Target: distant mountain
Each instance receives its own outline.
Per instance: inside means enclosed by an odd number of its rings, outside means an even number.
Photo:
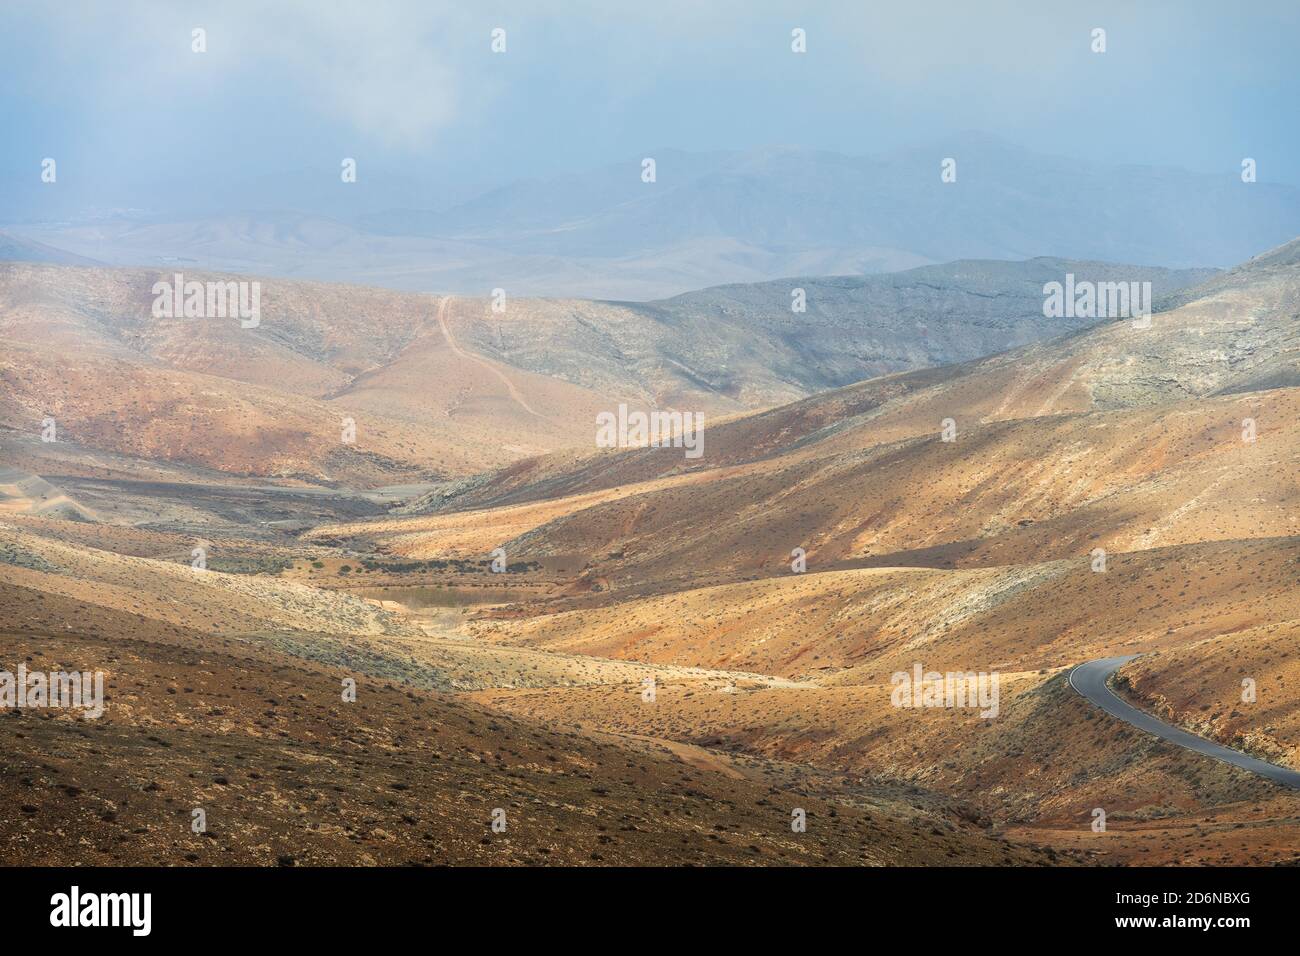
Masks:
[[[805,278],[755,287],[732,286],[653,303],[508,298],[504,313],[493,312],[487,298],[441,297],[343,285],[260,278],[260,325],[246,329],[236,320],[154,317],[152,287],[181,271],[188,280],[214,278],[182,260],[144,270],[92,269],[21,263],[0,264],[0,425],[28,434],[53,410],[67,438],[113,452],[248,475],[281,475],[370,486],[427,478],[464,476],[558,449],[593,447],[595,415],[621,405],[699,412],[711,420],[781,403],[873,375],[971,358],[1087,326],[1093,319],[1047,319],[1042,315],[1043,281],[1065,277],[1147,279],[1160,294],[1206,278],[1206,274],[1045,259],[1025,263],[965,262],[876,278]],[[335,232],[301,228],[293,218],[273,235],[286,244],[328,244]],[[790,283],[805,289],[807,312],[790,310]],[[341,424],[353,420],[358,441],[340,442]]]
[[[889,272],[959,259],[1023,259],[1038,255],[1182,268],[1227,266],[1300,233],[1300,188],[1262,182],[1245,184],[1232,169],[1213,176],[1171,168],[1106,165],[1037,153],[979,133],[963,136],[881,156],[854,156],[790,147],[704,153],[647,149],[656,162],[655,182],[642,182],[642,156],[567,176],[514,183],[450,205],[430,205],[421,189],[397,190],[411,205],[374,213],[374,202],[395,192],[379,172],[370,172],[365,196],[345,203],[310,175],[310,188],[280,182],[278,212],[266,209],[267,183],[249,184],[245,202],[229,187],[221,195],[221,215],[185,210],[9,226],[10,233],[113,265],[151,266],[179,260],[198,268],[378,285],[403,290],[482,295],[499,286],[513,295],[651,300],[721,283],[757,282],[795,275],[857,275]],[[940,162],[956,160],[956,182],[941,182]]]
[[[1150,281],[1157,297],[1210,278],[1210,270],[1169,270],[1044,258],[1023,262],[963,261],[885,275],[846,277],[802,277],[757,284],[724,286],[648,303],[532,299],[510,300],[503,316],[465,300],[448,316],[459,339],[480,353],[514,367],[561,379],[608,396],[640,391],[646,404],[713,409],[719,401],[733,402],[736,409],[769,406],[878,375],[968,360],[1093,325],[1093,318],[1045,319],[1043,285],[1071,274],[1093,281]],[[806,312],[792,311],[794,290],[802,290]]]
[[[953,139],[880,156],[856,157],[789,146],[730,153],[691,154],[672,150],[647,151],[656,161],[656,182],[641,182],[640,157],[575,176],[510,185],[426,218],[400,212],[367,217],[368,228],[493,243],[516,252],[545,252],[562,256],[635,255],[704,239],[727,240],[788,255],[877,250],[877,256],[945,261],[960,258],[1020,258],[1043,255],[1176,266],[1224,266],[1300,233],[1300,190],[1287,186],[1241,182],[1236,174],[1204,175],[1171,168],[1103,165],[1033,152],[984,134],[964,134]],[[949,156],[956,161],[956,182],[942,183],[939,163]]]
[[[578,296],[646,300],[724,282],[757,281],[785,274],[851,274],[886,271],[926,263],[924,258],[889,250],[812,249],[797,254],[766,249],[724,238],[701,238],[630,256],[568,256],[540,251],[514,252],[493,239],[443,238],[367,230],[342,220],[290,211],[254,211],[203,218],[162,219],[119,216],[87,222],[15,225],[9,229],[34,243],[55,244],[107,264],[128,267],[181,264],[206,270],[381,286],[393,290],[483,295],[500,286],[514,295]],[[412,223],[427,217],[414,215]]]
[[[1044,315],[1044,285],[1073,274],[1079,282],[1150,281],[1157,308],[1164,296],[1206,281],[1216,274],[1213,270],[1175,270],[1041,257],[1025,261],[964,260],[882,275],[795,278],[706,289],[659,302],[631,306],[670,328],[683,346],[674,357],[701,372],[711,339],[735,335],[738,353],[767,341],[779,343],[786,356],[771,363],[772,371],[806,394],[897,371],[956,363],[1086,327],[1096,320],[1084,318],[1047,319]],[[804,312],[793,311],[795,292],[802,292]]]
[[[0,231],[0,261],[16,261],[76,265],[96,265],[97,261],[34,240],[26,239]]]
[[[1300,239],[1296,239],[1200,284],[1162,295],[1148,325],[1121,318],[975,360],[867,380],[758,413],[716,423],[706,429],[704,459],[690,464],[662,449],[644,448],[619,452],[559,452],[517,464],[456,491],[451,498],[436,493],[410,509],[470,509],[553,498],[560,494],[585,494],[691,471],[729,468],[768,459],[854,463],[873,449],[885,454],[898,443],[936,444],[942,421],[951,419],[967,441],[982,441],[1002,423],[1024,422],[1034,435],[1046,434],[1058,424],[1031,425],[1038,419],[1068,420],[1094,413],[1113,415],[1097,426],[1127,433],[1126,414],[1144,422],[1153,437],[1191,401],[1204,401],[1197,413],[1212,409],[1215,454],[1239,452],[1244,418],[1254,419],[1261,435],[1290,434],[1291,407],[1300,397]],[[1146,438],[1132,444],[1130,452],[1161,463],[1170,453],[1162,439]],[[1293,495],[1296,485],[1287,470],[1271,475]],[[1066,465],[1060,474],[1066,484],[1085,473]],[[1020,453],[1015,461],[1038,462],[1038,451]],[[875,287],[910,275],[871,278]],[[1222,469],[1214,477],[1226,484],[1236,480]],[[1291,511],[1283,509],[1279,518],[1289,526]],[[1050,259],[1013,265],[1032,268]]]

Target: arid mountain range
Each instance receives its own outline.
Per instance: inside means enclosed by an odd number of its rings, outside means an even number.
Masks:
[[[537,299],[424,295],[264,278],[260,321],[154,318],[150,291],[168,272],[9,262],[0,266],[0,630],[7,660],[108,671],[109,706],[97,722],[51,712],[2,719],[0,833],[25,863],[71,852],[59,835],[75,824],[85,835],[74,862],[259,863],[1294,864],[1300,793],[1149,736],[1099,711],[1067,684],[1072,665],[1132,653],[1113,685],[1133,705],[1198,734],[1286,767],[1300,768],[1300,703],[1294,693],[1300,570],[1300,239],[1217,274],[1047,259],[957,262],[876,276],[793,279],[711,289],[649,303]],[[594,416],[619,404],[704,413],[703,455],[692,460],[678,447],[594,448]],[[1149,317],[1047,319],[1043,287],[1070,274],[1078,281],[1151,281],[1155,310]],[[893,679],[920,664],[927,671],[999,675],[998,712],[896,705]],[[207,807],[210,831],[191,831],[191,808]],[[792,290],[804,289],[807,311],[791,311]]]
[[[552,450],[592,444],[595,415],[623,404],[646,410],[665,408],[701,413],[711,420],[789,401],[873,375],[965,360],[1089,325],[1095,319],[1044,319],[1041,285],[1072,272],[1081,279],[1149,281],[1157,298],[1209,277],[1205,270],[1174,271],[1054,260],[964,263],[856,280],[810,278],[753,287],[725,287],[652,304],[506,298],[494,312],[493,301],[267,279],[260,281],[261,322],[249,329],[236,318],[156,318],[154,283],[174,281],[175,272],[67,268],[16,263],[0,264],[0,328],[5,338],[0,426],[32,435],[51,416],[65,439],[96,449],[241,476],[270,476],[364,487],[461,477]],[[231,277],[179,272],[190,281],[235,281]],[[791,289],[801,289],[807,311],[793,312]],[[341,442],[345,418],[355,424],[356,442]]]

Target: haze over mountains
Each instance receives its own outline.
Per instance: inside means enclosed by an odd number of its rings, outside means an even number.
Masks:
[[[423,209],[385,207],[400,191],[367,184],[367,176],[406,176],[359,166],[358,184],[341,184],[337,171],[322,169],[242,185],[246,212],[232,213],[227,202],[204,211],[186,199],[183,210],[158,207],[77,220],[50,190],[77,186],[8,183],[9,233],[106,264],[129,266],[183,264],[193,268],[370,284],[406,290],[481,296],[500,286],[513,295],[654,299],[721,283],[759,281],[791,276],[875,273],[966,258],[1017,259],[1046,256],[1182,268],[1224,268],[1300,233],[1300,189],[1268,182],[1242,183],[1239,168],[1208,176],[1171,168],[1100,165],[1023,148],[984,134],[970,133],[899,152],[862,157],[790,147],[709,153],[647,149],[656,162],[656,182],[641,181],[641,157],[571,175],[511,184],[472,198]],[[955,183],[940,181],[940,162],[949,156],[957,161]],[[346,190],[369,188],[364,203]],[[431,191],[412,185],[406,195],[423,196]]]
[[[1300,10],[1294,1],[1058,4],[701,2],[469,4],[440,0],[63,3],[0,5],[0,648],[0,866],[159,867],[158,934],[187,928],[169,903],[193,866],[1300,866],[1300,124]],[[866,919],[971,940],[1076,936],[1091,924],[1152,923],[1158,910],[1118,871],[1089,877],[1091,903],[1044,880],[955,876],[956,894],[888,873],[864,895]],[[1267,923],[1269,901],[1237,870],[1228,880],[1166,879],[1181,926]],[[428,881],[330,873],[336,898],[375,890],[374,912],[428,911]],[[32,873],[16,873],[13,928],[51,918]],[[252,881],[205,877],[202,901],[239,914]],[[280,921],[289,935],[368,933],[373,920]],[[258,899],[270,913],[303,881],[270,877]],[[101,929],[120,899],[111,884],[98,900]]]

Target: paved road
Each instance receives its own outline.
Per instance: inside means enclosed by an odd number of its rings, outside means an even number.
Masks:
[[[1300,789],[1300,772],[1263,761],[1175,727],[1135,708],[1117,697],[1106,684],[1108,678],[1122,665],[1134,659],[1138,654],[1101,659],[1078,665],[1069,674],[1069,683],[1076,691],[1109,714],[1140,729],[1190,750],[1218,759],[1295,789]]]

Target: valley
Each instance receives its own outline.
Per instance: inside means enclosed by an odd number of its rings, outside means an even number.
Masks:
[[[1300,793],[1157,738],[1101,711],[1070,687],[1069,671],[1090,660],[1129,656],[1110,684],[1131,705],[1166,723],[1285,768],[1300,770],[1300,728],[1292,662],[1300,632],[1300,450],[1293,425],[1300,417],[1300,241],[1221,273],[1163,276],[1149,327],[1122,320],[1050,328],[1030,290],[1072,263],[953,264],[923,273],[962,300],[972,270],[1001,289],[1003,327],[870,358],[875,317],[933,310],[915,275],[809,282],[821,315],[791,338],[786,286],[718,289],[657,303],[517,302],[498,320],[486,302],[305,283],[267,284],[259,329],[151,318],[139,292],[151,273],[55,265],[0,264],[0,380],[0,662],[106,672],[107,708],[97,722],[54,709],[2,717],[0,832],[17,863],[63,855],[74,831],[78,861],[114,864],[990,865],[1295,864]],[[623,403],[705,413],[703,454],[693,459],[681,447],[600,449],[593,440],[597,416]],[[997,676],[997,716],[958,707],[899,708],[890,701],[898,675],[923,670]],[[947,315],[953,329],[981,324],[971,306]],[[355,443],[334,435],[345,412],[357,424]],[[44,417],[57,421],[58,440],[41,440]],[[205,810],[207,832],[190,829],[193,810]]]

